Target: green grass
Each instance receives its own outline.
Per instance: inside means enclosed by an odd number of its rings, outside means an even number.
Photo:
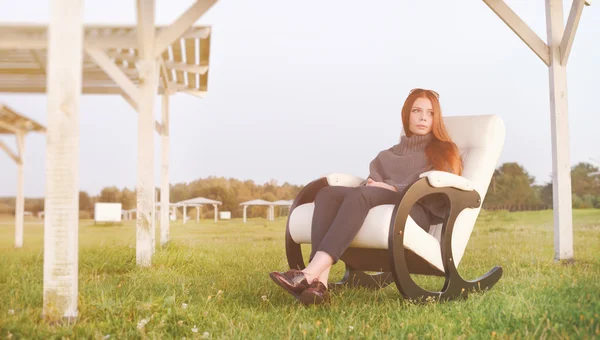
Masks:
[[[25,226],[25,247],[19,250],[13,249],[14,227],[11,220],[0,220],[0,338],[38,338],[101,339],[108,335],[113,339],[147,338],[154,339],[201,338],[206,331],[210,338],[357,338],[493,338],[600,338],[600,210],[574,210],[575,264],[562,264],[553,262],[552,211],[517,213],[498,212],[482,213],[459,269],[466,278],[473,279],[497,265],[504,267],[504,277],[491,291],[472,295],[466,300],[419,305],[403,300],[394,285],[375,291],[363,289],[344,289],[335,291],[330,306],[304,307],[268,279],[268,271],[287,269],[283,242],[285,219],[268,222],[262,219],[250,220],[245,226],[240,220],[224,221],[218,224],[208,221],[172,226],[172,243],[165,249],[157,249],[151,268],[141,269],[135,266],[135,229],[132,223],[119,226],[95,226],[89,221],[80,222],[79,291],[79,317],[75,325],[52,325],[40,319],[42,308],[43,225],[31,218]],[[441,285],[439,278],[418,279],[429,285]],[[334,279],[342,276],[342,265],[335,265],[333,273]],[[140,329],[136,326],[143,318],[149,322]]]

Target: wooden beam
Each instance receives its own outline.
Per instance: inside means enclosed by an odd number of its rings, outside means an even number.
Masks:
[[[161,58],[159,61],[160,67],[160,80],[162,84],[162,86],[165,92],[168,92],[170,79],[168,71],[165,65],[165,61]]]
[[[110,57],[119,60],[123,60],[127,61],[131,63],[135,63],[140,59],[135,55],[133,55],[129,53],[125,53],[114,51],[109,51],[105,54]]]
[[[28,50],[37,49],[39,50],[46,49],[48,44],[46,37],[36,37],[28,35],[14,33],[16,34],[10,34],[3,36],[0,40],[0,49],[7,49]]]
[[[0,81],[0,93],[46,93],[46,85],[11,84],[5,84]],[[98,94],[102,95],[104,94],[108,95],[115,94],[122,94],[123,90],[113,84],[110,86],[100,86],[98,85],[86,86],[82,88],[82,94]],[[163,94],[164,92],[162,88],[158,89],[158,94]]]
[[[11,33],[3,36],[0,40],[0,49],[33,50],[43,50],[47,49],[48,43],[46,36],[36,35],[31,35],[19,33]],[[102,49],[115,48],[130,48],[136,46],[137,41],[135,36],[123,35],[125,36],[88,36],[84,37],[85,45],[92,46]],[[194,29],[193,31],[185,32],[181,35],[174,39],[181,37],[187,39],[195,38],[204,39],[211,33],[211,27],[206,27],[201,29]]]
[[[91,36],[85,38],[85,42],[86,46],[92,46],[100,49],[119,48],[127,49],[136,46],[137,41],[135,36]]]
[[[45,65],[46,60],[41,57],[40,52],[39,50],[31,50],[31,52],[34,58],[39,65],[42,72],[45,74],[47,73],[46,64]]]
[[[109,57],[105,52],[96,47],[90,46],[86,46],[85,49],[87,53],[108,76],[116,82],[121,88],[134,102],[139,103],[140,92],[135,84],[131,80]]]
[[[136,262],[139,266],[146,267],[150,266],[153,252],[155,219],[153,215],[155,200],[154,169],[154,139],[153,132],[155,128],[154,107],[154,96],[157,92],[158,82],[158,72],[157,57],[155,53],[155,0],[137,0],[137,36],[139,60],[138,64],[140,75],[140,98],[138,102],[138,135],[137,198],[136,243]]]
[[[21,165],[23,162],[25,150],[25,147],[24,140],[26,133],[25,131],[20,131],[14,136],[16,136],[17,144],[18,155],[21,160]]]
[[[181,38],[186,39],[205,39],[209,36],[211,32],[211,28],[209,27],[205,27],[201,28],[195,28],[192,30],[185,33],[181,36]]]
[[[48,46],[48,59],[47,96],[48,118],[46,152],[46,180],[44,234],[43,308],[42,313],[45,319],[54,322],[63,319],[71,323],[77,319],[78,284],[79,192],[79,107],[82,82],[83,42],[83,0],[51,0]]]
[[[189,8],[173,23],[168,27],[160,32],[157,37],[155,55],[157,57],[161,55],[167,47],[180,38],[217,0],[198,0]]]
[[[161,142],[161,197],[160,242],[161,246],[165,246],[169,242],[170,236],[170,226],[169,211],[170,197],[169,174],[169,155],[170,147],[169,124],[169,94],[164,94],[162,97],[162,121]]]
[[[46,93],[46,85],[10,84],[6,84],[0,83],[0,93]],[[119,87],[113,86],[87,86],[82,88],[82,94],[121,94],[123,91]]]
[[[42,36],[32,36],[24,34],[14,33],[2,37],[0,40],[0,49],[32,50],[43,50],[47,49],[48,43],[46,38]],[[130,48],[136,45],[136,38],[129,36],[90,36],[85,38],[86,45],[103,49],[106,48]]]
[[[15,134],[22,132],[23,131],[14,126],[2,121],[0,121],[0,128],[3,128],[10,131]]]
[[[137,113],[138,111],[138,107],[136,103],[126,94],[125,93],[121,93],[121,95],[129,104]],[[155,131],[160,135],[162,132],[162,124],[155,120]]]
[[[25,146],[24,141],[25,133],[16,133],[17,147],[19,154],[19,161],[17,165],[17,194],[15,204],[15,248],[23,248],[24,218],[24,158]]]
[[[548,46],[550,46],[550,62],[549,73],[551,125],[552,157],[553,210],[554,216],[554,242],[555,260],[573,260],[573,235],[571,179],[571,169],[569,143],[569,133],[567,81],[566,65],[560,63],[561,56],[559,43],[561,42],[564,28],[563,9],[563,0],[546,0],[546,13]]]
[[[210,35],[205,39],[199,40],[200,46],[200,56],[199,65],[209,65],[210,51],[210,45],[211,37]],[[207,91],[208,87],[208,70],[204,75],[200,76],[200,83],[198,87],[201,91]]]
[[[21,161],[20,157],[9,148],[8,147],[4,142],[0,140],[0,149],[4,150],[8,155],[17,165],[21,163]]]
[[[169,61],[165,61],[165,66],[169,69],[173,69],[188,72],[204,75],[208,70],[208,66],[194,65],[189,65],[191,64],[173,62]]]
[[[549,49],[548,46],[509,6],[502,0],[483,0],[491,10],[495,12],[498,17],[508,25],[511,30],[516,33],[519,37],[546,65],[550,65]]]
[[[585,2],[584,0],[573,0],[570,12],[565,30],[562,39],[560,43],[560,61],[562,65],[567,65],[568,60],[572,46],[576,33]]]
[[[191,89],[189,90],[184,90],[180,91],[183,92],[187,94],[189,94],[198,98],[205,98],[207,91],[195,90],[191,90]]]

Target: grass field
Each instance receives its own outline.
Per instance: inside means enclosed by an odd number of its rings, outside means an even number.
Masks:
[[[0,338],[124,339],[265,338],[448,338],[565,338],[600,339],[600,210],[576,210],[574,214],[575,264],[562,264],[553,262],[552,211],[518,213],[496,212],[482,213],[459,268],[464,277],[471,279],[483,274],[496,265],[504,267],[504,276],[491,291],[472,295],[466,300],[420,305],[403,300],[394,285],[375,291],[363,289],[343,289],[335,291],[331,305],[304,307],[268,279],[268,271],[287,269],[283,242],[286,219],[280,218],[272,222],[257,218],[244,225],[239,220],[182,224],[175,223],[171,230],[173,242],[165,249],[157,249],[151,268],[141,269],[135,266],[135,228],[133,223],[117,226],[96,226],[87,220],[80,223],[79,299],[79,319],[75,325],[50,325],[40,319],[42,303],[43,225],[35,220],[26,220],[24,249],[14,250],[14,225],[10,218],[0,219]],[[442,285],[440,278],[417,278],[426,285]],[[335,265],[332,278],[341,278],[343,265]]]

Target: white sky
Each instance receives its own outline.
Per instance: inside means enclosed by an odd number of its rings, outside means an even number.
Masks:
[[[547,67],[481,0],[377,1],[336,0],[295,2],[271,0],[221,0],[196,24],[211,24],[213,28],[208,96],[205,100],[178,93],[171,101],[171,183],[185,182],[212,175],[254,180],[261,184],[272,178],[302,185],[326,172],[343,172],[367,176],[369,163],[378,152],[396,143],[401,129],[400,110],[408,91],[417,86],[439,91],[444,115],[499,114],[507,125],[507,138],[500,162],[515,161],[523,165],[541,183],[548,182],[551,174],[550,118]],[[137,118],[134,111],[118,96],[86,96],[81,101],[80,188],[94,195],[108,185],[133,188],[136,182]],[[593,158],[600,159],[600,105],[600,8],[595,4],[585,8],[569,61],[568,73],[571,159],[573,164]],[[85,24],[135,24],[135,1],[91,0],[85,3]],[[43,196],[45,181],[45,136],[32,134],[26,138],[25,195]],[[49,23],[49,1],[21,0],[0,0],[0,22]],[[0,101],[45,125],[47,112],[45,95],[0,94]],[[508,1],[509,5],[546,41],[544,1]],[[16,166],[6,154],[0,153],[0,197],[16,194]],[[169,24],[193,2],[188,0],[157,0],[157,24]],[[160,139],[156,136],[156,182],[159,186]],[[14,148],[14,138],[0,137]],[[572,2],[565,1],[565,18]],[[156,114],[160,118],[158,98]]]

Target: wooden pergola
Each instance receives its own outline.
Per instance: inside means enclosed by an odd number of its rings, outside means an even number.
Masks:
[[[9,25],[0,27],[0,92],[23,93],[46,93],[48,98],[48,114],[44,241],[44,301],[43,316],[53,318],[62,317],[73,321],[77,316],[78,274],[79,112],[80,94],[120,94],[138,113],[138,146],[136,244],[136,263],[142,267],[150,266],[153,252],[154,218],[154,132],[160,133],[162,148],[161,186],[161,244],[168,242],[169,170],[169,96],[180,92],[203,98],[207,90],[211,31],[211,27],[192,27],[195,23],[217,0],[197,0],[171,25],[160,27],[155,26],[155,0],[137,0],[137,22],[135,26],[83,26],[83,0],[51,0],[50,26],[30,25]],[[154,117],[154,97],[157,93],[162,95],[162,122],[157,122]]]
[[[200,218],[200,210],[203,205],[212,205],[214,210],[214,222],[216,223],[218,220],[218,206],[223,204],[221,201],[214,200],[202,197],[198,197],[189,199],[173,203],[174,206],[179,207],[183,207],[183,224],[186,224],[187,220],[187,207],[196,207],[196,221],[199,222]]]
[[[26,135],[31,132],[45,132],[45,127],[34,121],[18,113],[6,106],[0,104],[0,136],[5,135],[14,135],[16,140],[17,152],[14,152],[0,139],[0,149],[4,150],[8,155],[17,165],[17,192],[15,204],[15,247],[20,249],[23,245],[24,217],[24,167],[25,139]]]
[[[240,203],[239,205],[244,207],[243,208],[243,223],[247,223],[247,208],[250,206],[268,206],[267,213],[267,217],[266,215],[267,220],[272,221],[274,220],[274,207],[277,205],[287,205],[287,203],[283,204],[279,204],[275,202],[272,202],[260,199],[256,199],[254,200],[248,201]]]

